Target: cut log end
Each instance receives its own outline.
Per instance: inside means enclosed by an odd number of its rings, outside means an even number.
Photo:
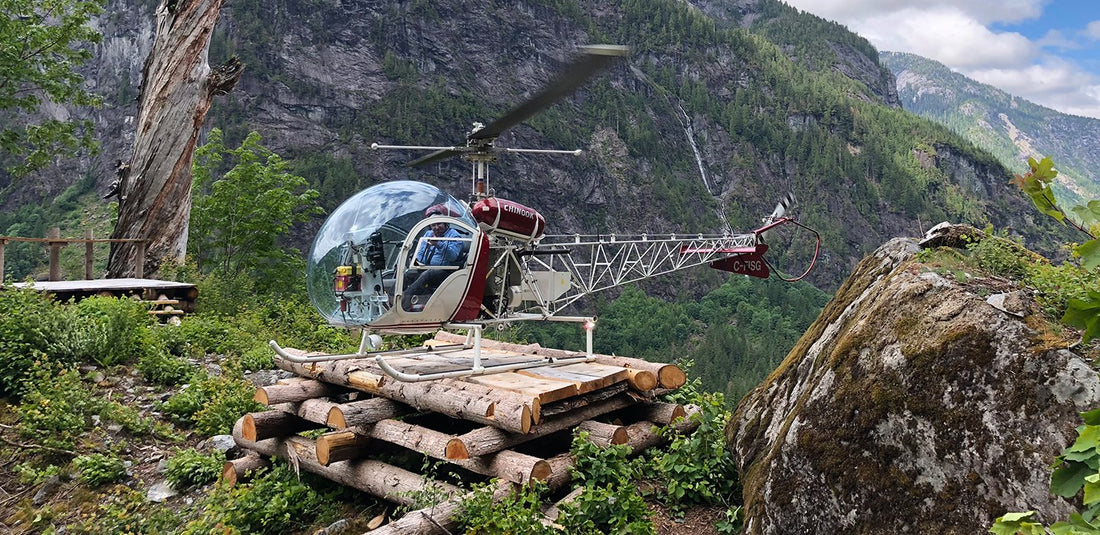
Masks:
[[[258,388],[255,393],[253,399],[257,402],[265,406],[269,406],[270,405],[268,396],[266,391],[262,388]]]
[[[445,448],[445,457],[449,460],[465,460],[470,458],[470,455],[466,446],[460,439],[449,439]]]
[[[646,392],[655,389],[658,384],[658,378],[654,373],[647,370],[628,370],[630,373],[629,380],[632,388],[639,391]]]
[[[522,409],[521,418],[521,433],[526,434],[530,432],[533,422],[533,418],[531,409],[529,405],[524,404]]]
[[[237,473],[232,462],[228,461],[223,464],[223,468],[221,473],[222,477],[222,480],[226,482],[229,486],[235,486],[237,482]]]
[[[531,471],[531,478],[532,482],[537,481],[545,481],[549,478],[553,471],[550,463],[544,460],[540,460],[534,464]]]
[[[686,383],[686,373],[676,365],[668,365],[663,367],[659,370],[658,379],[660,386],[664,388],[675,389],[679,388]]]
[[[610,438],[609,443],[612,445],[619,445],[626,444],[629,439],[629,435],[625,427],[620,427],[615,430]]]
[[[673,408],[671,417],[669,422],[670,424],[675,423],[678,419],[682,418],[686,418],[687,413],[683,406],[677,405]]]
[[[332,428],[339,429],[343,429],[349,427],[344,414],[339,406],[334,406],[329,411],[326,420],[327,425]]]
[[[241,433],[242,437],[246,440],[255,442],[257,439],[257,431],[255,419],[252,414],[247,414],[242,418]]]

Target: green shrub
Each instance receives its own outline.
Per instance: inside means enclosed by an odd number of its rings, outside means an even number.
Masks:
[[[191,323],[195,318],[194,314],[183,318],[180,325],[160,325],[152,331],[159,345],[164,351],[173,356],[197,359],[204,356],[205,350],[190,339],[192,333],[188,330],[183,328],[183,325]]]
[[[636,534],[652,534],[656,532],[644,500],[632,480],[636,471],[628,459],[629,447],[621,445],[601,448],[588,440],[587,433],[582,432],[573,438],[571,452],[577,463],[571,470],[574,481],[583,483],[584,489],[576,499],[562,508],[562,513],[558,520],[567,533],[588,534],[613,533]]]
[[[88,455],[77,456],[72,463],[79,473],[78,479],[89,485],[96,486],[117,481],[123,478],[126,474],[125,463],[120,457],[99,453],[95,453]]]
[[[250,324],[246,316],[231,318],[208,314],[197,314],[185,317],[172,336],[177,337],[198,348],[198,354],[209,353],[238,356],[242,355],[254,346],[259,339],[259,335],[264,329],[258,325]],[[252,326],[252,332],[246,329]]]
[[[184,489],[189,487],[203,485],[217,480],[226,461],[225,452],[217,451],[205,455],[192,447],[178,452],[168,461],[165,476],[175,489]]]
[[[53,476],[61,474],[61,467],[56,465],[48,464],[41,467],[32,462],[26,462],[15,465],[14,472],[18,475],[20,484],[36,486],[42,483]]]
[[[50,363],[41,363],[34,367],[27,382],[28,387],[16,411],[20,418],[17,428],[21,435],[48,447],[71,449],[88,428],[91,415],[98,412],[99,403],[92,390],[84,386],[76,370]]]
[[[1036,256],[1021,245],[1006,238],[992,235],[988,235],[983,239],[975,243],[971,243],[967,247],[980,267],[991,274],[1019,281],[1025,280],[1035,262]]]
[[[210,435],[227,433],[231,431],[234,422],[246,413],[261,410],[263,406],[252,399],[255,393],[255,387],[246,381],[222,376],[211,376],[201,372],[192,377],[192,383],[162,404],[161,409],[181,423],[192,425],[201,433]]]
[[[642,535],[653,535],[657,531],[649,516],[649,512],[645,500],[638,492],[637,488],[627,481],[617,484],[595,487],[586,486],[581,495],[575,500],[564,505],[557,522],[564,527],[565,533],[591,535],[598,535],[608,533]]]
[[[699,393],[696,389],[698,378],[678,392],[681,401],[687,401],[700,407],[701,411],[691,417],[699,420],[699,426],[690,436],[676,435],[665,452],[656,454],[656,465],[666,483],[666,498],[673,507],[724,502],[737,490],[738,482],[734,463],[725,442],[724,427],[730,416],[723,394],[717,393]],[[661,434],[676,433],[672,427],[661,428]]]
[[[39,444],[60,449],[72,449],[91,427],[92,417],[97,416],[104,422],[118,423],[129,432],[135,434],[148,434],[159,430],[151,419],[143,418],[137,409],[97,395],[95,388],[82,381],[77,371],[59,364],[49,363],[39,363],[33,370],[28,380],[26,392],[16,410],[20,419],[16,427],[22,436],[33,439]],[[173,438],[170,433],[161,431],[157,435],[166,438]]]
[[[57,362],[69,363],[98,362],[102,364],[109,345],[109,334],[105,325],[97,321],[84,319],[71,307],[60,307],[44,326],[51,334],[46,349],[50,359]]]
[[[496,485],[492,482],[476,486],[468,499],[461,503],[458,514],[459,528],[468,535],[548,535],[560,532],[539,522],[541,502],[541,497],[546,488],[544,484],[527,485],[497,502],[492,501]]]
[[[106,344],[101,354],[93,360],[105,366],[111,366],[116,364],[134,362],[147,353],[155,350],[155,338],[152,334],[151,329],[156,320],[149,314],[147,305],[127,298],[95,296],[81,300],[76,306],[79,320],[100,326],[106,337]]]
[[[275,368],[274,352],[267,343],[258,344],[242,355],[240,359],[240,365],[243,370],[253,371],[271,369]]]
[[[1033,270],[1028,282],[1036,291],[1035,298],[1042,308],[1045,314],[1056,320],[1062,318],[1068,308],[1068,304],[1071,299],[1085,299],[1088,288],[1100,288],[1100,271],[1087,271],[1076,265],[1069,263],[1064,263],[1058,266],[1038,265]]]
[[[145,379],[150,382],[163,385],[175,385],[183,383],[197,371],[197,367],[186,359],[164,351],[151,351],[140,358],[137,364],[137,368]]]
[[[344,352],[356,349],[359,340],[349,330],[329,325],[320,315],[303,293],[298,296],[288,296],[266,301],[257,313],[262,315],[261,321],[267,328],[266,332],[274,333],[267,338],[278,338],[280,345],[318,351]]]
[[[91,535],[143,534],[173,533],[180,523],[177,511],[148,501],[144,493],[121,485],[117,485],[101,496],[99,505],[90,511],[83,512],[78,522],[66,527],[69,532]]]
[[[218,484],[200,505],[200,517],[192,521],[182,530],[183,534],[203,535],[213,533],[279,534],[298,531],[316,522],[330,522],[338,516],[336,505],[330,494],[319,492],[306,482],[310,480],[309,473],[300,478],[286,466],[281,464],[259,473],[250,483],[233,486]]]
[[[48,329],[52,323],[51,319],[60,313],[60,306],[38,292],[28,289],[19,289],[8,286],[0,288],[0,396],[18,396],[22,394],[27,377],[35,362],[44,362],[52,359],[46,352],[52,334]]]

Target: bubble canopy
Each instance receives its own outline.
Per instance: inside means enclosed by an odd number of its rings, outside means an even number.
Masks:
[[[449,215],[467,223],[472,227],[477,226],[467,205],[432,185],[413,181],[392,181],[378,184],[361,191],[348,199],[329,216],[318,232],[308,256],[306,274],[308,291],[313,305],[330,323],[346,325],[368,323],[373,317],[349,317],[347,313],[341,311],[333,286],[335,268],[349,261],[358,249],[366,248],[372,234],[379,232],[386,247],[385,270],[393,269],[398,255],[394,253],[404,241],[414,225],[425,218],[425,210],[436,205],[445,205],[449,210]]]

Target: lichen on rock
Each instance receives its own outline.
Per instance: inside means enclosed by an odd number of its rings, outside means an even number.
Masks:
[[[896,238],[862,261],[779,368],[740,403],[727,428],[727,438],[743,477],[746,534],[836,533],[982,533],[1005,511],[1036,509],[1053,518],[1064,518],[1076,507],[1049,492],[1050,464],[1073,439],[1079,412],[1095,407],[1100,401],[1100,378],[1085,360],[1064,347],[1052,347],[1050,334],[1039,332],[1043,323],[1020,316],[1039,307],[1016,304],[1010,313],[989,303],[988,291],[930,270],[914,257],[919,248],[913,240]]]

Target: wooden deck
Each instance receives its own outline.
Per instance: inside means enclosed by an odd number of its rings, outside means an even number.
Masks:
[[[167,304],[187,312],[193,312],[198,290],[194,284],[143,278],[117,278],[115,279],[95,279],[52,281],[38,281],[30,283],[16,283],[12,285],[21,288],[31,288],[54,295],[59,301],[78,300],[95,295],[134,296],[158,306]]]

